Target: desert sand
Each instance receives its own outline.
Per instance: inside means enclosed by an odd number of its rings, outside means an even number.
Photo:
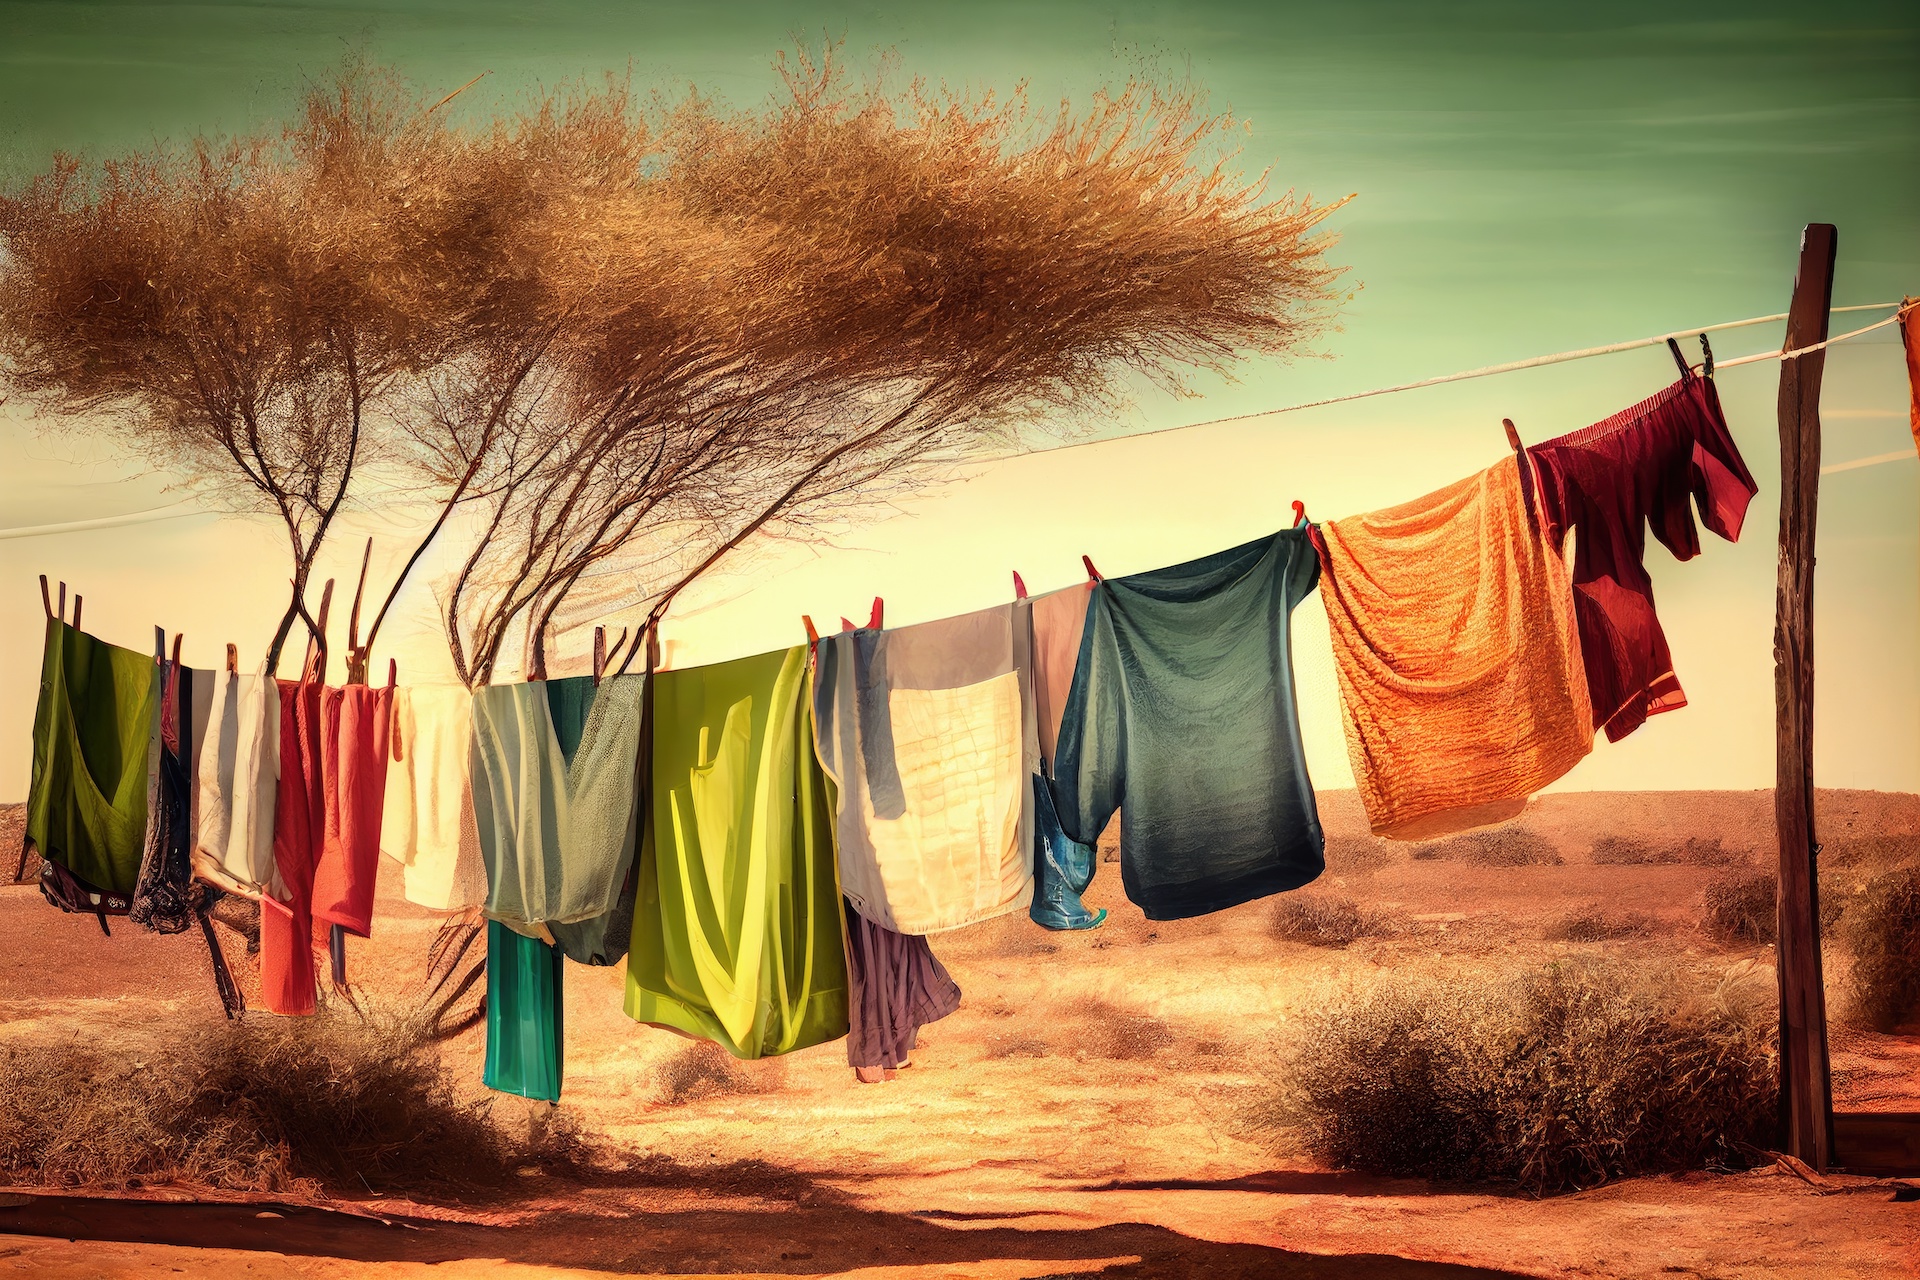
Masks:
[[[1148,922],[1121,895],[1117,866],[1103,865],[1088,900],[1113,912],[1099,931],[1051,935],[1016,915],[934,939],[966,996],[959,1013],[926,1029],[912,1067],[885,1084],[856,1084],[838,1044],[752,1064],[627,1020],[620,1010],[621,971],[568,967],[565,1110],[603,1139],[646,1157],[632,1175],[583,1186],[535,1176],[513,1194],[452,1201],[338,1198],[309,1204],[159,1187],[105,1198],[31,1186],[0,1191],[0,1275],[533,1276],[610,1274],[847,1276],[1868,1277],[1920,1274],[1920,1201],[1892,1181],[1837,1174],[1818,1187],[1775,1169],[1644,1178],[1537,1201],[1500,1186],[1439,1186],[1317,1168],[1271,1105],[1292,1018],[1350,984],[1409,967],[1512,970],[1568,954],[1651,949],[1704,973],[1770,964],[1771,947],[1718,940],[1700,927],[1704,889],[1731,864],[1771,857],[1771,793],[1562,794],[1537,800],[1514,826],[1552,842],[1559,865],[1488,866],[1367,841],[1353,793],[1322,795],[1333,865],[1312,892],[1350,896],[1383,926],[1339,949],[1275,938],[1271,901],[1174,924]],[[219,1016],[200,944],[59,915],[22,885],[0,891],[0,1045],[81,1037],[131,1054],[164,1055],[168,1027]],[[1920,1026],[1879,1035],[1834,1027],[1836,1105],[1857,1110],[1920,1110]],[[353,944],[352,972],[373,1000],[404,1002],[417,987],[438,918],[397,898],[397,876],[384,876],[374,939]],[[1920,837],[1920,796],[1828,791],[1820,797],[1827,876],[1845,877],[1869,850]],[[1705,850],[1692,861],[1642,864],[1593,861],[1600,836]],[[1620,924],[1625,936],[1594,942],[1549,941],[1577,915]],[[480,1091],[481,1032],[448,1046],[455,1067]],[[547,1106],[499,1096],[499,1113],[538,1124]],[[1843,999],[1845,960],[1829,951],[1831,1002]]]

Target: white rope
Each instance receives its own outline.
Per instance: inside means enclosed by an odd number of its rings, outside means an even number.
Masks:
[[[1769,360],[1784,360],[1821,350],[1829,346],[1899,322],[1910,308],[1902,307],[1894,315],[1875,323],[1808,346],[1787,351],[1783,349],[1716,362],[1716,370]]]
[[[1070,443],[1028,452],[1049,454],[1121,440],[1133,440],[1170,432],[1235,423],[1379,396],[1665,344],[1671,339],[1786,320],[1787,312],[1675,331],[1648,337],[1499,364],[1319,400],[1187,424]],[[1903,308],[1891,318],[1813,346],[1796,350],[1792,355],[1804,354],[1899,321]],[[1782,351],[1716,362],[1716,369],[1783,357]],[[1897,302],[1830,308],[1831,314],[1903,307]]]

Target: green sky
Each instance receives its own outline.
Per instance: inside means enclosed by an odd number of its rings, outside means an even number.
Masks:
[[[694,83],[744,104],[770,91],[769,56],[794,38],[842,37],[856,59],[893,46],[905,71],[961,84],[1078,95],[1142,66],[1194,77],[1251,124],[1243,161],[1321,199],[1360,193],[1333,221],[1359,293],[1319,361],[1258,366],[1186,403],[1148,394],[1111,432],[1196,421],[1533,355],[1784,309],[1801,225],[1823,219],[1841,227],[1837,302],[1877,302],[1920,291],[1920,12],[1913,4],[1723,5],[982,3],[939,5],[500,3],[302,4],[0,3],[0,161],[14,177],[42,167],[55,149],[101,152],[276,118],[311,77],[354,49],[397,64],[426,92],[493,72],[462,104],[483,111],[532,85],[629,67],[642,84]],[[1604,416],[1671,380],[1666,356],[1650,351],[1303,414],[1007,464],[856,532],[837,549],[765,548],[690,603],[672,639],[687,662],[790,643],[800,610],[834,618],[881,592],[899,622],[1003,599],[1011,566],[1037,587],[1070,580],[1083,550],[1111,573],[1169,563],[1273,528],[1296,495],[1323,517],[1413,497],[1493,460],[1505,415],[1534,440]],[[1730,370],[1722,383],[1733,427],[1762,486],[1742,542],[1683,566],[1653,552],[1658,598],[1693,705],[1581,765],[1570,786],[1765,786],[1771,781],[1770,650],[1775,509],[1774,369]],[[1830,476],[1821,505],[1819,762],[1824,783],[1920,790],[1920,560],[1919,467],[1909,460]],[[0,541],[0,599],[30,612],[41,570],[91,584],[87,618],[108,637],[136,644],[156,620],[187,629],[189,655],[211,663],[223,638],[260,640],[281,568],[254,523],[195,517],[113,530]],[[136,511],[171,499],[84,439],[47,439],[0,418],[0,527]],[[1886,331],[1834,354],[1827,378],[1829,463],[1897,451],[1906,439],[1898,349]],[[12,627],[0,652],[0,800],[23,793],[37,627]],[[1319,617],[1300,615],[1303,707],[1316,779],[1347,786]],[[432,676],[432,599],[420,591],[407,655]],[[1726,335],[1722,356],[1778,346],[1778,326]]]

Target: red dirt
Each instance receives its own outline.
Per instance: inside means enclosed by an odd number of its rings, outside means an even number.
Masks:
[[[1114,912],[1108,927],[1087,935],[1048,935],[1016,917],[943,936],[935,944],[966,992],[962,1010],[926,1031],[912,1068],[884,1086],[855,1085],[837,1044],[737,1066],[679,1038],[633,1026],[619,1010],[620,971],[569,967],[566,1109],[618,1145],[656,1157],[644,1177],[583,1187],[534,1178],[509,1202],[460,1205],[366,1202],[398,1226],[297,1207],[0,1199],[0,1265],[53,1276],[168,1272],[251,1276],[652,1274],[1444,1277],[1483,1275],[1876,1277],[1920,1273],[1920,1206],[1890,1182],[1841,1177],[1825,1189],[1776,1173],[1646,1178],[1537,1202],[1496,1187],[1447,1188],[1317,1169],[1272,1117],[1269,1072],[1293,1015],[1344,983],[1402,966],[1514,969],[1567,953],[1649,948],[1703,971],[1770,962],[1770,947],[1727,947],[1698,928],[1700,895],[1723,866],[1593,864],[1588,851],[1597,833],[1675,844],[1702,835],[1760,861],[1769,854],[1769,793],[1546,796],[1520,822],[1554,842],[1563,865],[1496,867],[1390,849],[1385,866],[1332,870],[1324,886],[1380,911],[1397,930],[1336,951],[1273,940],[1264,902],[1174,925],[1148,922],[1121,897],[1115,868],[1103,867],[1090,899]],[[56,914],[27,887],[0,889],[0,1043],[77,1036],[148,1050],[168,1019],[218,1017],[203,949],[194,937],[160,938]],[[1878,1036],[1835,1025],[1836,1099],[1852,1109],[1920,1109],[1920,1035]],[[353,944],[352,971],[376,999],[402,1000],[417,982],[436,917],[384,895],[373,941]],[[1851,840],[1920,837],[1920,797],[1823,792],[1820,817],[1831,860],[1844,870]],[[1649,935],[1593,945],[1544,941],[1551,923],[1586,908],[1648,916]],[[1352,794],[1321,798],[1333,834],[1359,834]],[[693,1058],[720,1068],[703,1084],[675,1091],[664,1068]],[[448,1049],[458,1069],[478,1084],[482,1037],[470,1033]],[[1829,952],[1830,1005],[1844,1005],[1845,958]],[[543,1107],[500,1097],[498,1114],[530,1117]]]

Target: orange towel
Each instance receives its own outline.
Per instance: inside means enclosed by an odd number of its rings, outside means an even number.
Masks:
[[[1508,458],[1486,471],[1402,506],[1325,524],[1321,589],[1332,634],[1351,760],[1373,833],[1406,840],[1503,821],[1521,812],[1527,796],[1565,773],[1592,749],[1591,714],[1578,641],[1568,563],[1535,530],[1524,507],[1518,458]]]

